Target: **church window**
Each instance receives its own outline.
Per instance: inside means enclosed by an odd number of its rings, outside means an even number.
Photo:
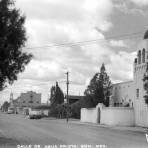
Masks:
[[[139,49],[138,54],[138,64],[141,64],[141,51]]]
[[[139,97],[139,89],[136,89],[136,96],[138,100]]]
[[[134,62],[135,62],[136,65],[137,63],[137,59],[136,57]]]
[[[145,49],[143,49],[142,52],[142,63],[145,63]]]

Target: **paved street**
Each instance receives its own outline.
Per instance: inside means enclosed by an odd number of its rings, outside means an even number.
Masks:
[[[68,145],[72,144],[76,144],[79,146],[82,144],[90,144],[91,146],[102,145],[106,145],[107,148],[142,148],[147,148],[148,146],[145,136],[143,132],[134,132],[126,130],[122,130],[111,128],[107,128],[96,126],[85,125],[77,123],[71,121],[67,124],[65,120],[53,120],[49,119],[33,120],[28,119],[20,115],[12,115],[0,113],[0,148],[7,147],[5,148],[12,147],[17,148],[17,145],[30,145],[34,146],[34,144],[38,144],[42,147],[54,145],[61,145],[65,144]]]

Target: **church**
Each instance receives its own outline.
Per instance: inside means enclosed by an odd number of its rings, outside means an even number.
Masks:
[[[133,66],[133,80],[131,81],[114,84],[113,87],[112,96],[110,102],[110,106],[123,106],[128,104],[128,106],[133,108],[134,110],[134,115],[135,125],[140,126],[148,126],[148,105],[145,103],[145,99],[144,98],[145,92],[143,84],[143,80],[144,74],[146,71],[147,64],[148,60],[148,31],[146,31],[144,35],[144,36],[143,40],[141,40],[137,47],[138,47],[137,56],[134,61]]]
[[[81,108],[81,121],[84,122],[89,122],[103,124],[108,125],[112,125],[117,126],[115,125],[126,126],[135,126],[148,127],[148,106],[145,102],[145,97],[144,99],[145,94],[144,85],[143,79],[147,69],[148,57],[148,31],[145,32],[144,37],[139,43],[138,46],[137,57],[135,57],[133,64],[133,80],[125,82],[113,84],[112,91],[112,95],[110,96],[109,103],[109,107],[105,107],[104,105],[100,103],[94,108]]]

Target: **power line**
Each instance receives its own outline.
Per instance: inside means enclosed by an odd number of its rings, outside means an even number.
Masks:
[[[95,42],[104,42],[114,39],[126,39],[137,38],[141,37],[140,34],[143,34],[143,31],[139,32],[137,32],[129,34],[125,34],[114,36],[110,36],[105,39],[100,39],[88,40],[75,42],[71,43],[73,42],[69,43],[65,43],[50,45],[39,46],[33,47],[26,47],[23,49],[29,49],[44,48],[59,47],[69,46],[84,45]]]

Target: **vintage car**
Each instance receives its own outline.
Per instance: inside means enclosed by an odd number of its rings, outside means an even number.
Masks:
[[[8,108],[7,114],[8,113],[9,114],[13,114],[14,112],[14,108]]]
[[[31,119],[41,119],[42,117],[41,111],[33,110],[32,109],[29,113],[28,118]]]

